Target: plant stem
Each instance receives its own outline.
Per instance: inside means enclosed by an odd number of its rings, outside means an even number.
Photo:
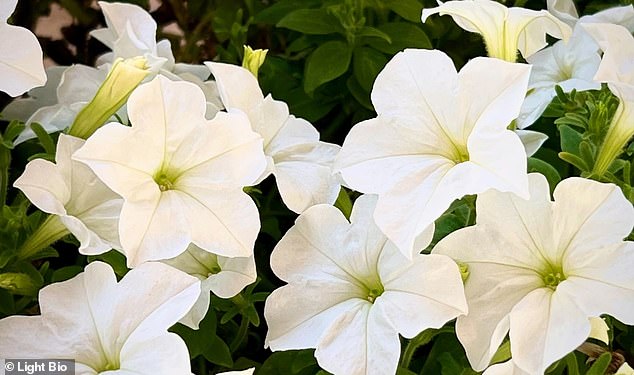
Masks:
[[[66,235],[70,233],[61,221],[60,217],[57,215],[50,215],[31,236],[27,238],[18,251],[18,260],[24,260],[29,259],[36,255],[39,252],[52,244]]]
[[[248,333],[249,321],[248,317],[247,317],[243,315],[241,317],[241,321],[239,329],[235,337],[230,344],[230,349],[232,353],[235,352],[243,341],[244,341],[244,339]]]

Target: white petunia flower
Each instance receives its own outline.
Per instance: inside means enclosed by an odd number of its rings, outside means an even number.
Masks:
[[[70,159],[72,154],[84,144],[84,140],[61,134],[58,141],[56,155],[56,165],[44,159],[35,159],[28,163],[22,175],[15,181],[14,186],[22,191],[32,203],[44,212],[60,216],[61,221],[80,242],[79,252],[88,255],[100,254],[113,248],[119,249],[118,225],[123,199],[111,190],[84,164]]]
[[[573,34],[567,43],[560,41],[555,44],[536,53],[526,59],[533,67],[529,84],[529,92],[517,120],[518,127],[522,129],[532,124],[539,118],[555,96],[555,86],[559,85],[565,93],[574,90],[580,91],[600,89],[600,83],[594,81],[594,77],[599,67],[601,60],[599,53],[599,47],[586,31],[582,25],[592,23],[608,23],[621,24],[628,27],[630,31],[634,30],[634,6],[611,8],[597,13],[579,18],[575,7],[572,1],[548,0],[548,9],[555,16],[573,27]]]
[[[580,23],[602,23],[617,24],[625,27],[634,32],[634,6],[632,5],[617,7],[612,7],[591,15],[586,15],[580,18],[577,11],[573,0],[547,0],[547,8],[550,13],[570,26],[573,27]]]
[[[252,368],[248,369],[240,371],[233,371],[220,373],[217,375],[253,375],[255,368]]]
[[[234,65],[206,62],[216,80],[224,106],[228,108],[236,108],[242,110],[249,116],[253,129],[264,138],[264,152],[267,157],[268,168],[259,180],[259,182],[271,174],[275,176],[280,194],[285,204],[295,212],[300,213],[312,205],[323,203],[333,204],[341,188],[336,177],[332,175],[332,164],[340,148],[336,145],[319,141],[319,133],[308,121],[289,115],[288,107],[285,102],[274,100],[269,94],[265,99],[254,75],[244,68]]]
[[[46,75],[43,64],[43,57],[42,50],[37,39],[33,33],[26,28],[10,25],[6,22],[17,6],[17,0],[1,0],[0,6],[0,90],[14,97],[20,95],[34,87],[41,86],[46,83]]]
[[[282,238],[271,255],[271,266],[276,275],[289,284],[274,291],[267,299],[264,313],[269,329],[265,343],[273,350],[316,348],[315,355],[320,366],[329,372],[346,375],[395,373],[400,353],[399,334],[410,339],[426,328],[437,328],[466,311],[461,279],[457,265],[446,256],[416,254],[411,260],[404,257],[373,223],[372,214],[376,201],[375,196],[362,196],[355,202],[350,223],[337,208],[329,205],[315,205],[299,216],[295,224]],[[424,234],[426,244],[431,240],[433,228]]]
[[[100,262],[93,262],[87,266],[84,272],[68,281],[52,284],[42,289],[39,295],[41,316],[13,316],[0,320],[0,351],[5,358],[49,358],[72,359],[76,360],[76,373],[83,374],[115,373],[126,374],[191,374],[189,354],[186,345],[179,336],[166,330],[181,318],[194,303],[200,291],[200,281],[161,263],[146,263],[131,271],[118,283],[111,266]]]
[[[457,318],[456,332],[474,369],[480,371],[486,368],[504,337],[509,333],[513,363],[528,374],[543,374],[548,366],[576,348],[588,338],[591,328],[590,318],[608,314],[630,326],[634,321],[634,243],[622,240],[629,235],[634,224],[634,209],[617,186],[580,178],[570,178],[559,183],[554,192],[554,203],[550,198],[549,186],[543,175],[532,173],[529,177],[531,193],[528,201],[511,194],[489,191],[478,196],[476,225],[453,232],[438,243],[432,253],[447,255],[468,266],[469,274],[465,287],[470,314]]]
[[[208,311],[210,300],[210,291],[219,297],[227,299],[235,296],[245,287],[255,281],[257,276],[254,256],[229,258],[216,255],[203,250],[193,244],[188,247],[186,251],[174,258],[163,261],[165,263],[188,274],[196,277],[202,281],[200,297],[190,311],[180,322],[193,329],[198,329],[199,324]]]
[[[124,198],[119,227],[122,248],[127,257],[129,266],[136,266],[145,261],[173,258],[182,253],[192,243],[207,251],[226,256],[250,256],[260,227],[258,211],[253,201],[242,189],[252,184],[261,174],[266,164],[262,149],[262,138],[252,131],[247,117],[241,112],[219,112],[213,120],[205,120],[205,101],[202,91],[195,85],[185,82],[175,82],[158,75],[154,80],[138,87],[128,99],[128,113],[132,127],[112,122],[98,129],[75,154],[74,158],[85,163],[113,190]]]
[[[156,36],[157,24],[146,10],[137,5],[133,4],[99,1],[99,5],[105,16],[107,27],[92,31],[90,34],[112,50],[112,52],[102,55],[97,61],[97,65],[113,63],[117,58],[128,58],[142,55],[147,60],[151,70],[156,74],[160,74],[176,81],[183,80],[194,83],[204,90],[207,102],[206,118],[210,119],[223,107],[214,82],[204,82],[209,76],[209,71],[205,66],[180,63],[176,63],[171,48],[170,41],[166,39],[156,42]]]
[[[502,4],[491,0],[474,0],[448,1],[444,3],[438,0],[439,7],[428,9],[423,9],[422,16],[423,24],[431,14],[450,15],[459,26],[467,31],[482,34],[489,56],[512,62],[516,61],[518,49],[524,58],[526,58],[546,46],[546,33],[556,38],[567,40],[571,33],[570,27],[545,10],[538,11],[517,7],[508,8]]]
[[[492,188],[527,196],[526,152],[518,136],[506,128],[518,114],[525,94],[530,70],[529,65],[509,63],[498,59],[476,58],[468,62],[458,74],[450,58],[440,51],[418,50],[409,49],[396,55],[378,76],[373,87],[372,98],[378,117],[360,123],[354,126],[346,138],[335,165],[349,187],[365,193],[379,194],[379,198],[374,218],[381,230],[408,256],[423,249],[415,244],[416,238],[444,212],[454,200],[469,194],[477,194]]]
[[[567,42],[559,41],[552,46],[544,49],[530,56],[525,60],[532,65],[532,69],[528,87],[529,91],[517,120],[517,124],[520,129],[524,129],[534,123],[541,115],[556,95],[555,86],[559,85],[564,92],[592,90],[597,90],[601,87],[600,83],[594,81],[593,78],[599,66],[601,59],[596,45],[593,41],[581,27],[576,27],[571,38]]]

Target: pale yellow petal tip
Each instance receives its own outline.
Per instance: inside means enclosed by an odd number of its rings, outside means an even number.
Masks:
[[[259,49],[253,50],[250,46],[244,45],[244,57],[243,61],[242,66],[248,70],[257,78],[259,69],[261,67],[265,60],[268,49]]]
[[[609,336],[608,334],[609,328],[603,319],[599,317],[590,317],[591,330],[588,338],[598,339],[597,340],[601,341],[607,345],[609,344]]]
[[[634,370],[626,361],[617,371],[615,374],[616,375],[634,375]]]

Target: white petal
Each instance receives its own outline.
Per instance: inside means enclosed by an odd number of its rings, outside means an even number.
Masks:
[[[547,8],[549,12],[559,19],[567,23],[569,26],[573,27],[576,23],[579,18],[574,2],[571,0],[547,0]]]
[[[159,194],[159,188],[153,178],[153,174],[158,171],[162,161],[163,149],[155,146],[161,145],[165,142],[156,143],[145,139],[145,133],[137,132],[133,129],[121,124],[111,123],[99,128],[86,142],[80,149],[73,154],[73,159],[80,161],[88,165],[107,186],[128,201],[133,201],[147,199],[150,194]],[[109,147],[102,147],[105,143]],[[136,152],[139,156],[132,156]]]
[[[465,109],[465,126],[461,127],[463,144],[465,143],[472,129],[477,130],[488,129],[500,131],[506,129],[513,119],[518,116],[526,92],[531,69],[529,65],[510,63],[497,59],[478,57],[469,61],[459,72],[459,93],[460,103]],[[494,79],[486,73],[492,71],[496,72]]]
[[[151,199],[125,203],[122,208],[119,226],[121,244],[129,267],[134,267],[147,261],[173,258],[183,252],[191,242],[191,238],[188,221],[183,212],[181,193],[176,191],[167,191]]]
[[[230,298],[236,295],[247,286],[255,282],[257,275],[254,255],[249,257],[235,257],[233,258],[219,257],[218,262],[222,270],[217,274],[210,276],[210,290],[216,295],[222,298]]]
[[[191,236],[191,241],[202,249],[219,255],[231,257],[247,257],[252,255],[255,241],[260,228],[260,222],[257,208],[251,197],[239,190],[220,190],[188,187],[186,191],[180,192],[177,196],[179,200],[178,205],[178,210],[182,211],[187,223],[186,227]],[[166,223],[168,225],[169,217]]]
[[[349,311],[359,309],[359,305],[369,302],[353,297],[358,289],[353,285],[346,282],[330,282],[308,281],[290,284],[275,290],[269,296],[266,301],[264,313],[268,328],[265,344],[275,351],[282,350],[312,348],[316,347],[325,331],[334,324],[341,315]]]
[[[634,84],[634,69],[629,62],[634,58],[634,38],[627,28],[618,25],[604,24],[591,24],[585,23],[581,25],[595,40],[604,52],[602,60],[594,79],[601,82],[623,82],[631,85]]]
[[[394,56],[376,78],[371,95],[373,104],[377,113],[381,116],[392,117],[407,117],[408,125],[415,128],[421,128],[423,124],[431,129],[429,131],[441,139],[451,138],[457,134],[461,125],[457,123],[456,111],[446,104],[455,100],[458,86],[458,77],[453,63],[447,55],[439,51],[408,49]],[[428,142],[433,144],[433,140],[428,140],[424,138],[423,142]]]
[[[27,164],[23,173],[14,183],[14,186],[22,191],[32,203],[45,212],[53,214],[62,215],[66,215],[66,210],[63,206],[70,200],[71,194],[70,189],[62,175],[58,171],[55,164],[43,159],[35,159]]]
[[[144,47],[154,52],[156,48],[156,43],[155,39],[157,26],[150,14],[140,7],[134,4],[114,3],[110,3],[103,1],[99,1],[99,5],[105,16],[110,37],[103,40],[99,37],[103,34],[97,33],[90,33],[112,49],[112,43],[131,31],[134,37],[138,39]]]
[[[572,33],[571,28],[565,23],[559,20],[545,10],[537,11],[521,8],[514,7],[509,9],[506,32],[507,38],[517,38],[518,48],[524,58],[527,58],[547,45],[546,38],[546,34],[559,39],[567,40]]]
[[[571,251],[581,251],[585,249],[594,249],[613,244],[620,243],[622,239],[629,235],[634,225],[634,207],[625,197],[619,187],[613,184],[605,184],[582,178],[569,178],[558,184],[554,192],[554,228],[558,228],[558,249],[562,252]],[[571,253],[571,257],[576,256]]]
[[[262,149],[262,140],[256,133],[251,130],[247,116],[243,112],[234,111],[229,113],[219,112],[214,119],[210,120],[201,129],[193,129],[176,142],[168,157],[165,168],[179,172],[179,176],[174,183],[175,189],[187,191],[191,188],[240,189],[244,186],[249,186],[263,173],[266,163]]]
[[[520,139],[525,149],[526,155],[529,157],[535,154],[543,144],[548,138],[546,134],[534,131],[526,130],[515,130],[515,132]]]
[[[257,106],[264,98],[256,78],[247,70],[239,66],[229,64],[209,62],[204,63],[211,71],[217,83],[222,100],[226,108],[237,108],[245,111],[249,111]]]
[[[380,309],[365,302],[359,302],[359,307],[350,309],[347,313],[342,315],[329,329],[321,339],[315,355],[320,366],[330,372],[337,374],[362,375],[375,375],[396,373],[400,351],[400,342],[396,333],[382,314]]]
[[[599,248],[590,248],[585,251],[570,252],[564,263],[564,271],[568,278],[559,286],[564,287],[588,316],[598,316],[604,314],[608,314],[629,325],[634,324],[634,277],[631,270],[634,265],[634,243],[628,241],[624,245]]]
[[[125,372],[129,372],[129,375],[138,374],[155,374],[160,375],[183,374],[191,374],[190,358],[186,343],[176,334],[170,332],[150,339],[140,340],[132,337],[126,342],[121,351],[120,357],[121,365],[121,371]]]
[[[523,370],[529,373],[543,373],[549,365],[568,354],[585,341],[590,331],[590,324],[588,318],[579,308],[571,297],[558,291],[554,292],[548,288],[541,288],[530,293],[515,306],[510,315],[510,329],[511,351],[515,364]]]
[[[275,168],[274,173],[280,194],[285,204],[293,211],[300,213],[309,207],[320,203],[333,204],[337,198],[340,188],[338,180],[332,173],[332,165],[337,154],[341,150],[339,146],[323,142],[320,142],[312,145],[296,146],[281,154],[275,155]]]
[[[465,299],[460,273],[456,264],[448,257],[440,255],[416,255],[412,261],[407,260],[401,253],[397,252],[394,255],[402,259],[399,269],[387,269],[383,260],[388,252],[384,250],[379,262],[379,271],[382,275],[381,280],[385,288],[384,293],[376,299],[375,305],[381,307],[386,317],[401,335],[407,338],[411,338],[427,328],[438,328],[459,315],[467,313],[467,303]],[[390,262],[393,267],[395,262]]]
[[[522,105],[521,111],[517,118],[517,125],[519,129],[523,129],[531,125],[538,120],[556,95],[554,87],[547,86],[534,89],[527,95]]]
[[[17,5],[17,0],[6,0],[1,3],[0,4],[0,22],[5,22],[5,24],[7,20],[11,15],[14,11]]]
[[[28,30],[24,28],[6,24],[0,24],[0,35],[2,35],[0,42],[0,90],[5,92],[14,97],[20,95],[34,87],[45,85],[47,79],[43,64],[43,57],[41,48],[34,34]]]
[[[341,251],[342,247],[346,245],[347,230],[350,225],[341,212],[335,207],[328,205],[317,205],[308,209],[298,217],[295,224],[283,237],[276,246],[271,256],[271,267],[275,274],[281,279],[288,282],[300,281],[313,279],[331,281],[354,281],[346,257],[354,258],[354,254],[347,255],[348,251]]]

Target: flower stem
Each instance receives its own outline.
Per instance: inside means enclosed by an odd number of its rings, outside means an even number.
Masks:
[[[50,215],[31,236],[27,238],[18,251],[18,260],[24,260],[29,259],[36,255],[39,252],[52,244],[66,235],[70,233],[61,221],[60,217],[57,215]]]
[[[230,344],[230,349],[232,353],[235,352],[243,341],[248,333],[249,321],[248,317],[244,315],[241,316],[241,321],[240,326],[236,335]]]

